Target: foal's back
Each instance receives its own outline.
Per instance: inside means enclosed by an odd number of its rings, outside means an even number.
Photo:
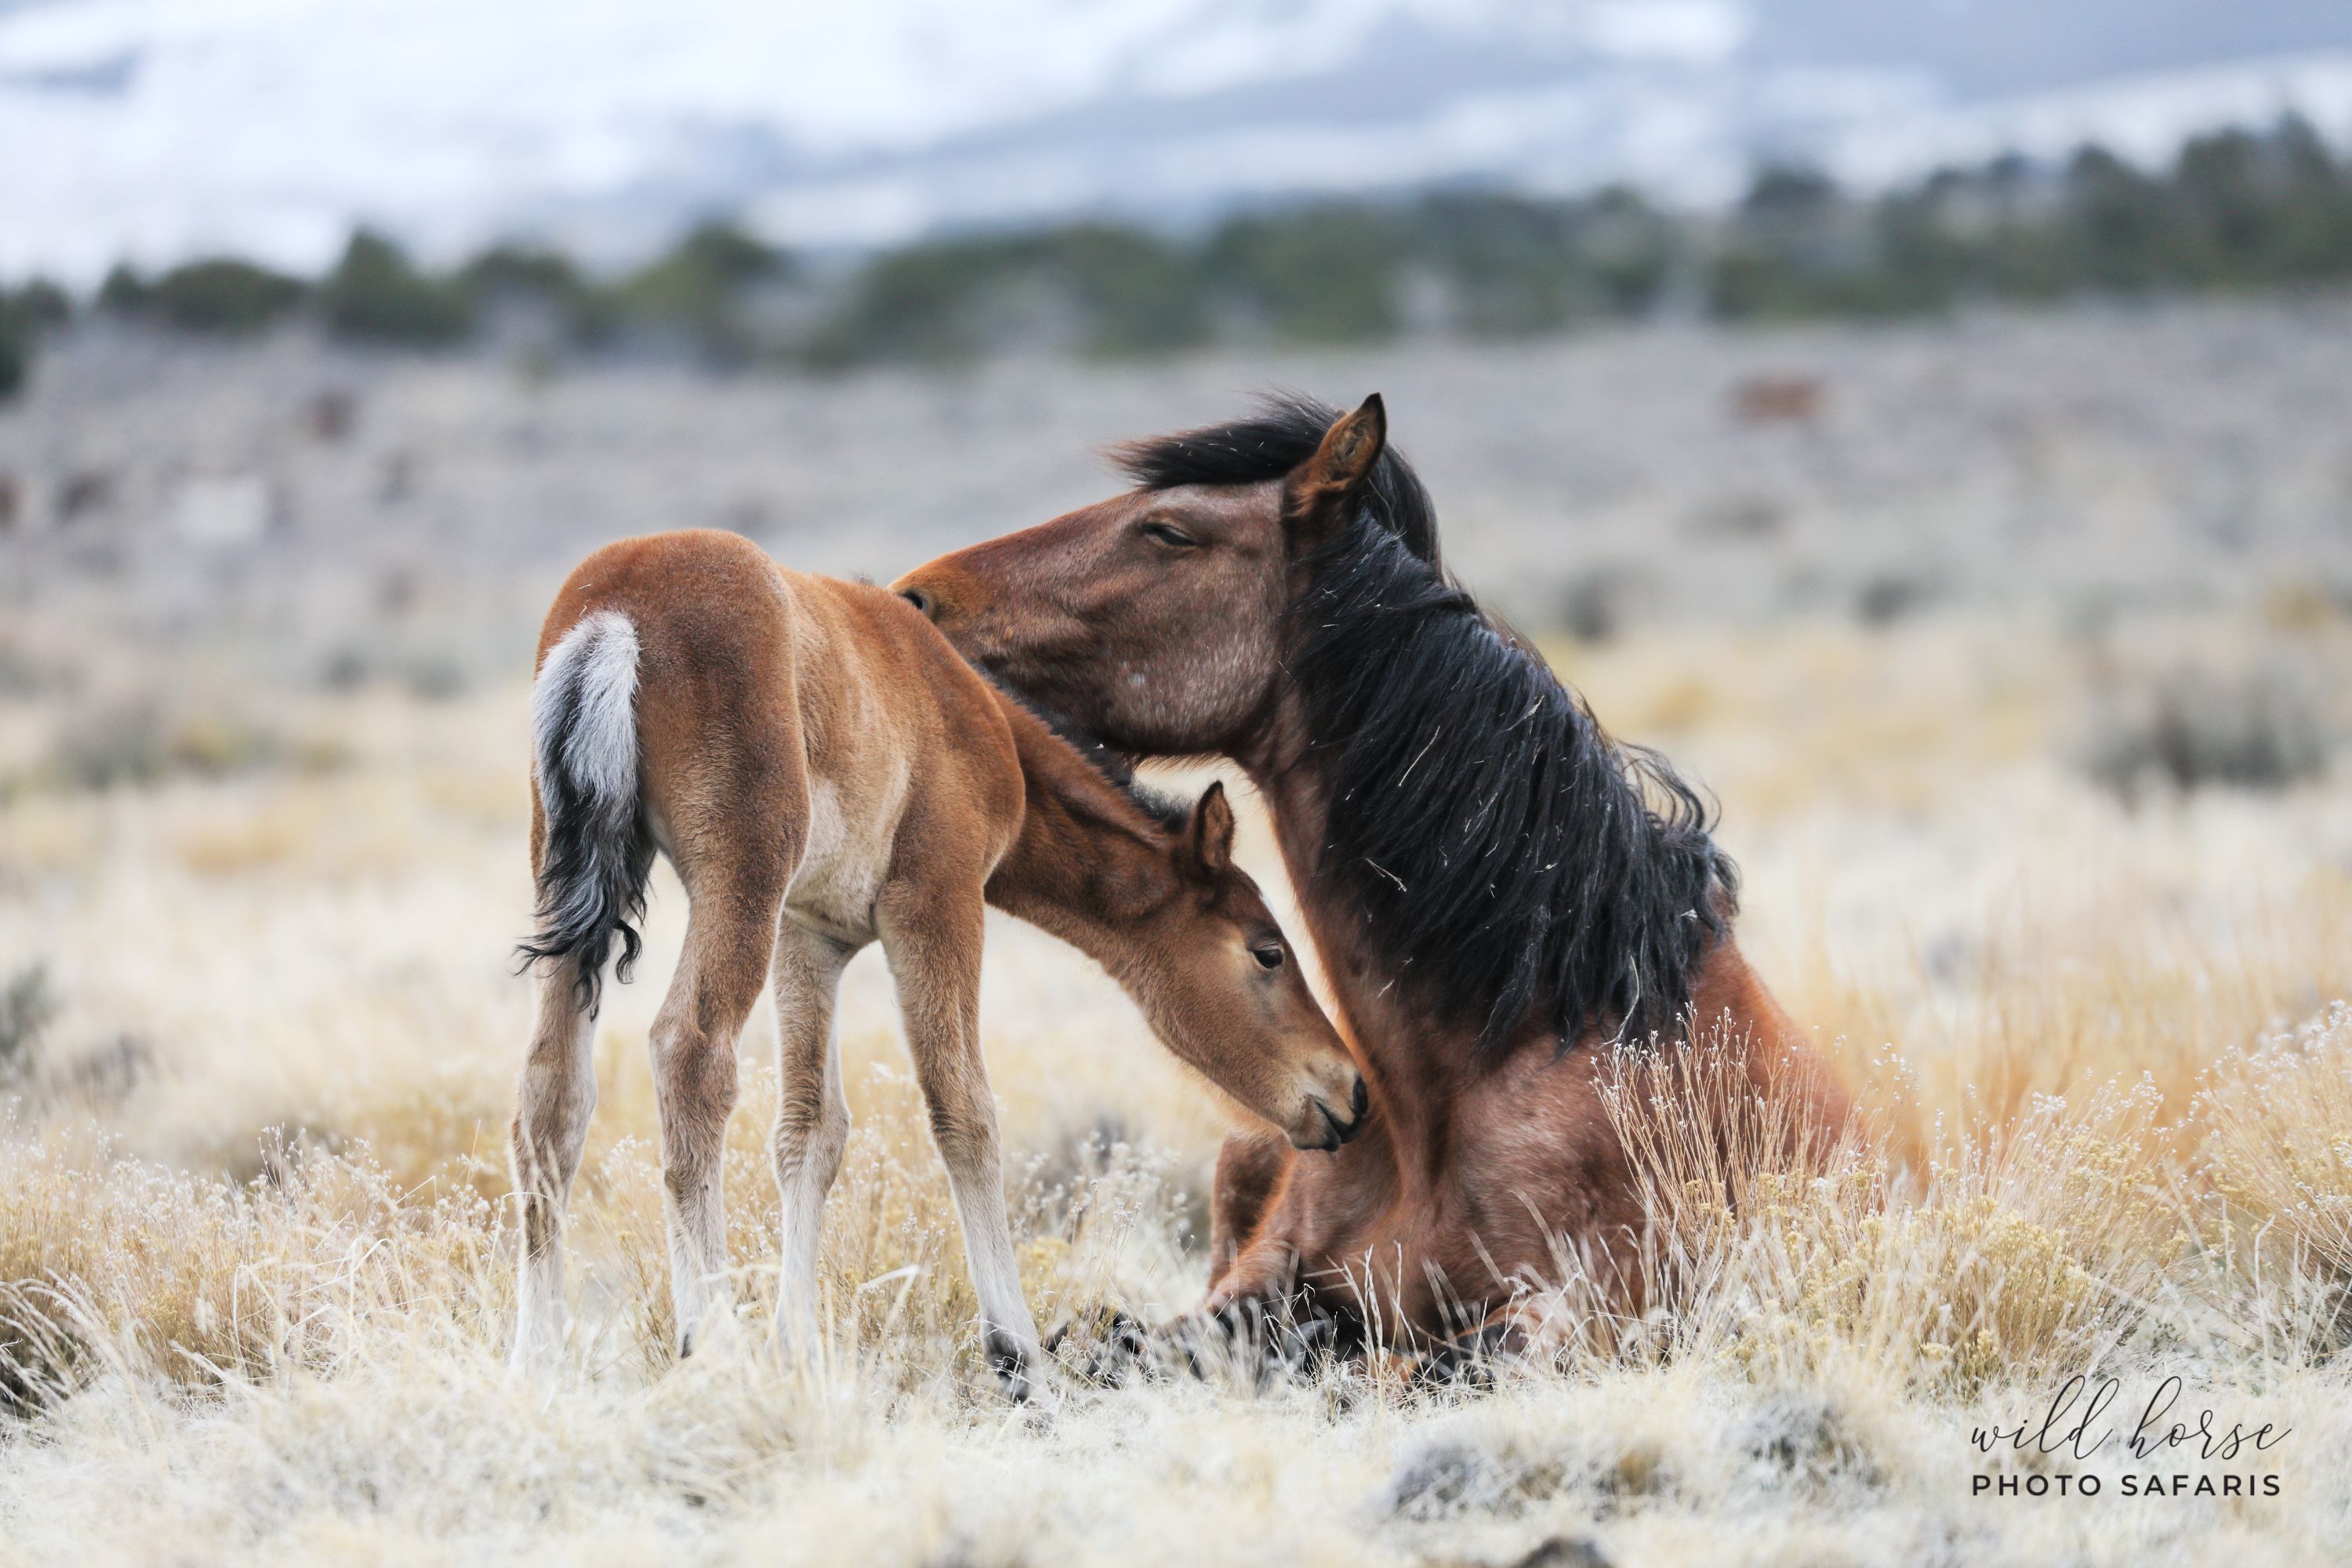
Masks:
[[[919,856],[940,875],[984,880],[1018,831],[1024,787],[1011,731],[996,696],[912,606],[878,587],[787,571],[740,535],[688,530],[618,542],[586,558],[560,592],[542,633],[541,658],[586,616],[614,612],[627,616],[637,637],[639,741],[651,828],[690,889],[757,837],[791,859],[786,908],[796,920],[849,941],[871,940],[875,899],[903,857]]]

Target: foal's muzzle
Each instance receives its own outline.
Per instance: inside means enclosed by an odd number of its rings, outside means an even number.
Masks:
[[[1355,1079],[1350,1098],[1350,1117],[1344,1122],[1327,1101],[1317,1100],[1315,1103],[1328,1129],[1328,1142],[1322,1146],[1326,1152],[1334,1152],[1361,1132],[1369,1118],[1369,1093],[1365,1079],[1360,1074]]]

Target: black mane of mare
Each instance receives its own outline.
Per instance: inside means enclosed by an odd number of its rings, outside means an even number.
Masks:
[[[1291,608],[1283,638],[1289,677],[1303,703],[1307,744],[1302,765],[1322,769],[1328,787],[1328,833],[1316,873],[1345,889],[1372,955],[1446,1024],[1476,1029],[1481,1056],[1495,1061],[1530,1022],[1541,1021],[1566,1049],[1596,1029],[1634,1040],[1679,1035],[1699,963],[1736,910],[1738,871],[1711,838],[1709,810],[1661,755],[1610,740],[1581,700],[1443,572],[1429,495],[1392,447],[1381,456],[1359,515],[1307,560],[1307,587]],[[1339,412],[1307,399],[1279,395],[1240,422],[1125,447],[1121,465],[1145,488],[1258,482],[1285,476],[1313,454]]]

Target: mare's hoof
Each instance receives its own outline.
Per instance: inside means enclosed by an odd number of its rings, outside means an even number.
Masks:
[[[1267,1321],[1265,1367],[1295,1381],[1310,1381],[1337,1352],[1339,1325],[1333,1319],[1318,1316],[1301,1320],[1286,1317]]]
[[[1436,1343],[1420,1361],[1414,1379],[1423,1384],[1479,1390],[1490,1389],[1496,1385],[1498,1363],[1519,1350],[1521,1341],[1514,1327],[1504,1324],[1491,1324]]]
[[[1277,1382],[1309,1382],[1335,1353],[1339,1325],[1323,1316],[1297,1317],[1281,1308],[1271,1309],[1258,1300],[1234,1303],[1218,1315],[1181,1319],[1160,1338],[1170,1356],[1181,1356],[1183,1368],[1198,1378],[1225,1377],[1260,1391]]]
[[[1181,1317],[1153,1331],[1123,1311],[1112,1313],[1090,1340],[1080,1338],[1079,1324],[1064,1324],[1046,1340],[1046,1346],[1078,1380],[1098,1386],[1116,1386],[1181,1374],[1202,1380],[1232,1377],[1261,1390],[1274,1381],[1307,1381],[1336,1353],[1338,1323],[1326,1317],[1296,1318],[1269,1311],[1259,1302],[1238,1302],[1213,1315]]]

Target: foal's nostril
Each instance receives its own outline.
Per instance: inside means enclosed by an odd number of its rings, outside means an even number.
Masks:
[[[899,590],[899,595],[928,618],[932,615],[935,605],[931,597],[921,590],[910,587]]]
[[[1355,1080],[1351,1095],[1351,1112],[1355,1122],[1360,1126],[1367,1114],[1369,1106],[1368,1087],[1363,1076],[1359,1075]]]

